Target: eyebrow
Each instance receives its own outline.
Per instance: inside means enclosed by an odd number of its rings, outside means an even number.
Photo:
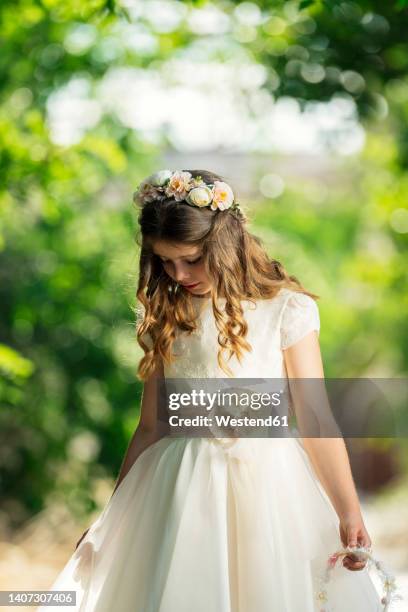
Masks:
[[[177,258],[174,259],[182,259],[194,257],[197,257],[203,253],[201,252],[197,252],[195,253],[187,254],[187,255]],[[167,257],[158,253],[155,253],[153,250],[153,253],[157,256],[161,258],[166,258],[167,260]]]

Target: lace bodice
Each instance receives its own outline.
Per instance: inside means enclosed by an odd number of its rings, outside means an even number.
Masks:
[[[253,302],[243,301],[244,315],[248,323],[248,333],[246,338],[253,350],[249,352],[245,351],[240,364],[235,355],[227,363],[236,378],[287,378],[282,351],[288,348],[300,340],[313,330],[320,331],[320,322],[318,306],[314,300],[307,295],[284,288],[273,298]],[[217,355],[219,347],[218,340],[218,332],[212,310],[211,300],[204,300],[200,298],[193,298],[199,317],[197,330],[189,335],[185,332],[180,332],[173,345],[173,352],[178,355],[172,364],[163,366],[165,378],[228,378],[227,374],[218,366]],[[225,360],[228,354],[225,350]],[[148,344],[148,338],[144,338]]]

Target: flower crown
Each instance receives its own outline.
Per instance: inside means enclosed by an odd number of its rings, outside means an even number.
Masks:
[[[185,201],[187,204],[201,208],[210,206],[211,210],[219,210],[223,211],[229,209],[243,217],[243,213],[235,199],[233,191],[229,185],[225,182],[216,180],[214,183],[206,183],[201,176],[193,177],[191,173],[187,171],[178,170],[174,171],[166,170],[162,170],[151,175],[141,182],[133,197],[134,201],[143,204],[155,201],[159,201],[169,198],[173,198],[177,201]]]
[[[372,554],[371,547],[347,546],[335,552],[328,558],[325,569],[320,578],[320,589],[316,594],[316,598],[320,605],[319,612],[328,612],[329,608],[325,605],[328,603],[328,594],[326,586],[330,581],[330,579],[338,560],[342,557],[347,555],[351,552],[360,560],[367,560],[367,568],[375,566],[382,583],[384,592],[381,601],[384,612],[388,612],[394,601],[404,599],[397,591],[395,577],[386,570],[383,563],[376,559]]]

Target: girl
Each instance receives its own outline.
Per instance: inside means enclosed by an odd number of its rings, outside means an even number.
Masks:
[[[320,612],[325,602],[317,602],[318,578],[329,554],[341,546],[372,545],[364,523],[343,438],[265,438],[171,437],[159,414],[158,380],[162,379],[229,378],[324,379],[318,336],[320,325],[315,297],[277,261],[269,258],[257,237],[248,232],[246,216],[236,200],[231,186],[220,176],[204,170],[162,171],[144,179],[135,195],[141,209],[139,220],[141,232],[140,274],[137,295],[139,301],[138,340],[145,352],[137,372],[144,384],[140,421],[130,443],[112,496],[96,522],[83,534],[74,553],[51,588],[76,591],[76,610],[94,612]],[[364,563],[351,553],[336,570],[328,592],[331,609],[341,612],[372,612],[383,609]]]

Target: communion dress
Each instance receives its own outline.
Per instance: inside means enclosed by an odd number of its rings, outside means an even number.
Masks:
[[[317,600],[318,582],[330,554],[342,547],[339,532],[339,520],[332,504],[315,473],[299,437],[217,438],[165,436],[144,450],[136,460],[95,522],[49,589],[76,591],[76,606],[44,606],[37,609],[43,612],[65,609],[86,612],[318,612],[324,607]],[[245,351],[240,363],[234,357],[227,362],[236,378],[288,378],[282,351],[321,327],[317,303],[309,296],[284,288],[272,299],[242,302],[252,351]],[[217,361],[218,335],[210,299],[192,297],[198,316],[198,329],[192,334],[178,333],[172,350],[180,356],[163,370],[165,379],[227,378]],[[367,568],[350,572],[339,563],[327,587],[328,599],[324,609],[336,612],[376,612],[384,609]]]

